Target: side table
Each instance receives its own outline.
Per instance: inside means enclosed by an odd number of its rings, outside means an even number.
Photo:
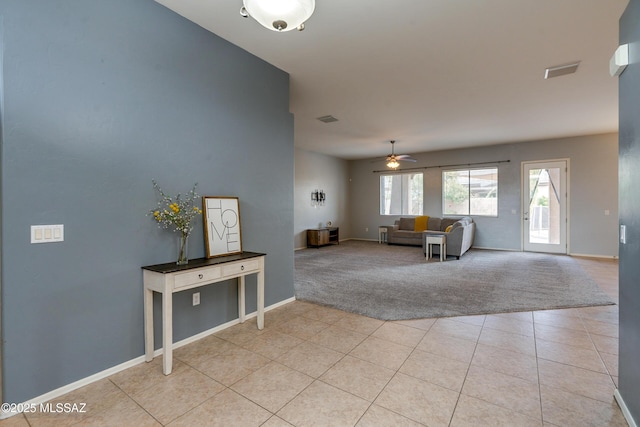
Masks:
[[[378,230],[379,234],[379,244],[384,243],[388,242],[387,241],[388,226],[379,226]]]
[[[440,263],[446,258],[446,235],[432,235],[430,234],[426,236],[425,243],[427,247],[427,255],[426,260],[430,259],[433,255],[432,250],[432,245],[439,245]]]

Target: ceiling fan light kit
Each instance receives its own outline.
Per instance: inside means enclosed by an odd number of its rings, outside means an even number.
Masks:
[[[395,169],[399,167],[400,165],[397,161],[396,159],[392,159],[387,162],[387,167],[392,168],[390,169]]]
[[[243,6],[239,13],[244,17],[250,16],[263,26],[273,31],[282,32],[289,31],[295,29],[302,31],[305,23],[313,13],[315,8],[315,0],[243,0]]]
[[[390,155],[386,158],[386,162],[387,167],[395,170],[400,166],[399,161],[405,161],[416,162],[416,159],[414,159],[410,156],[405,154],[397,155],[394,153],[394,149],[395,139],[390,141],[392,147],[392,151]]]

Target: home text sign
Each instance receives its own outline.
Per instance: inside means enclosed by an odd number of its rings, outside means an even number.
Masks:
[[[203,196],[203,220],[207,257],[209,258],[242,252],[239,201],[240,200],[236,197]]]

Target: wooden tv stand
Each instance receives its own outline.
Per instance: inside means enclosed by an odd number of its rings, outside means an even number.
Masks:
[[[307,247],[314,247],[318,248],[321,246],[332,244],[339,244],[339,227],[326,227],[328,228],[307,229]]]

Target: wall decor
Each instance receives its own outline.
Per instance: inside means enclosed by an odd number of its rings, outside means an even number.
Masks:
[[[311,205],[315,207],[324,205],[326,199],[326,195],[323,189],[320,190],[316,189],[315,190],[311,192]]]
[[[210,258],[242,252],[241,237],[241,229],[239,203],[238,197],[203,196],[202,200],[203,208],[203,223],[207,258]]]
[[[200,197],[196,192],[197,183],[194,184],[192,189],[183,197],[179,194],[175,197],[171,197],[164,193],[155,180],[152,180],[153,186],[160,196],[161,196],[156,208],[150,210],[147,216],[152,216],[157,223],[159,227],[167,229],[170,228],[176,233],[177,239],[177,260],[176,264],[181,265],[188,264],[188,239],[193,227],[193,223],[198,215],[203,213],[195,204]]]

